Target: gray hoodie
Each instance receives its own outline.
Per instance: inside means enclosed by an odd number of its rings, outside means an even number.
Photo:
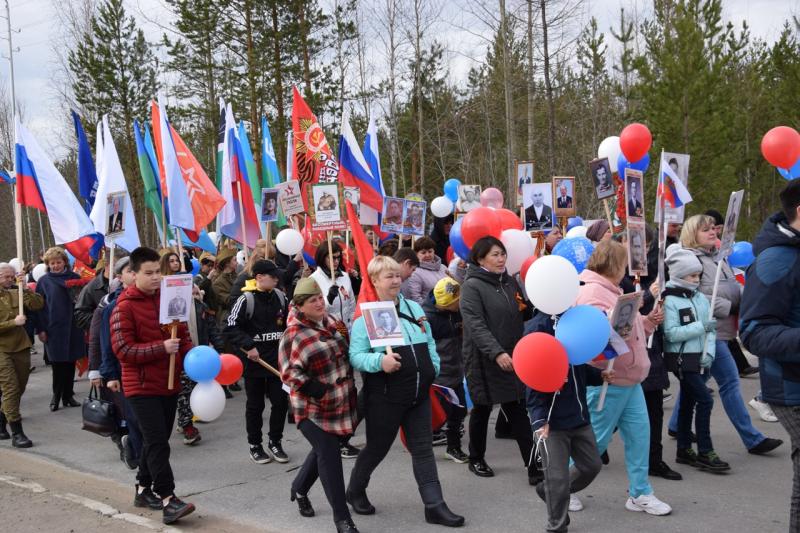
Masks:
[[[434,260],[430,262],[421,262],[419,266],[414,272],[406,281],[401,288],[401,292],[403,296],[422,305],[439,280],[447,276],[447,270],[438,256],[434,256]]]

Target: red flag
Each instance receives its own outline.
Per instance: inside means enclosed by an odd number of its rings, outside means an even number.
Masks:
[[[378,297],[375,289],[367,273],[367,268],[374,255],[374,251],[372,246],[365,234],[353,207],[349,201],[346,201],[347,217],[350,222],[355,250],[362,276],[362,282],[358,297],[354,320],[361,315],[361,303],[378,301]]]
[[[293,87],[292,125],[294,140],[294,148],[292,165],[293,173],[293,178],[299,181],[301,188],[304,205],[308,210],[307,201],[308,186],[321,182],[337,182],[339,173],[339,166],[332,154],[330,146],[327,141],[324,132],[317,119],[300,94],[297,87]]]

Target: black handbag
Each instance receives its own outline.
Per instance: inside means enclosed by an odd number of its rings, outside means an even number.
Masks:
[[[118,426],[114,403],[99,398],[98,390],[96,386],[92,386],[88,397],[83,400],[82,409],[82,429],[99,435],[104,437],[108,437],[117,432]]]
[[[685,342],[683,342],[678,353],[664,352],[664,360],[667,370],[673,373],[678,379],[682,379],[683,372],[701,373],[701,365],[702,353],[684,353]]]

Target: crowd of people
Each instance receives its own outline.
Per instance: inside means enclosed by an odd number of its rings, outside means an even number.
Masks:
[[[648,238],[648,276],[634,279],[627,272],[629,250],[623,233],[615,236],[606,220],[595,221],[585,233],[595,246],[584,271],[576,303],[611,312],[621,295],[641,290],[644,296],[623,350],[617,345],[613,367],[604,359],[570,367],[563,387],[556,394],[531,390],[516,376],[511,355],[521,338],[532,332],[554,333],[555,317],[537,310],[528,300],[518,274],[506,270],[507,251],[501,241],[487,235],[473,244],[469,258],[447,258],[452,218],[435,219],[430,236],[384,241],[368,265],[355,266],[349,244],[340,236],[317,248],[313,269],[301,255],[286,257],[263,239],[241,265],[235,248],[222,245],[215,254],[199,253],[190,317],[173,335],[159,324],[159,289],[162,276],[190,271],[195,252],[138,248],[106,265],[98,262],[93,279],[72,272],[66,251],[56,246],[42,254],[48,272],[22,292],[24,313],[19,313],[18,283],[29,282],[8,263],[0,264],[0,437],[19,449],[34,445],[22,429],[20,402],[27,383],[34,335],[39,337],[52,372],[51,411],[79,406],[73,386],[77,362],[88,356],[88,379],[117,407],[118,431],[111,437],[124,463],[136,473],[134,506],[161,511],[164,523],[173,523],[195,510],[176,495],[175,476],[170,465],[170,438],[176,425],[185,445],[196,445],[201,439],[189,401],[194,383],[182,369],[183,358],[193,346],[207,345],[242,358],[244,389],[237,383],[224,389],[227,396],[244,390],[246,439],[251,461],[261,464],[291,460],[281,442],[288,419],[312,446],[289,489],[303,518],[316,514],[307,494],[319,477],[338,532],[358,532],[351,514],[378,513],[367,494],[373,474],[402,430],[428,523],[457,527],[466,523],[445,501],[433,449],[442,444],[448,458],[478,477],[494,477],[488,435],[492,408],[500,406],[494,436],[515,439],[528,480],[547,505],[547,531],[567,532],[571,514],[584,508],[579,492],[589,486],[609,459],[606,451],[615,432],[622,438],[628,481],[626,510],[660,516],[672,513],[671,505],[655,496],[650,477],[681,481],[682,475],[667,464],[663,440],[664,408],[672,372],[681,387],[666,432],[676,438],[674,462],[712,473],[730,470],[712,445],[711,413],[715,399],[708,380],[713,377],[725,412],[750,455],[768,454],[783,443],[756,430],[741,392],[740,377],[760,372],[763,390],[750,403],[764,421],[780,421],[792,438],[794,487],[791,504],[791,531],[800,531],[800,432],[797,347],[800,343],[800,268],[800,181],[794,180],[781,193],[781,211],[766,221],[754,242],[757,257],[743,285],[726,262],[715,259],[724,217],[712,210],[667,227],[664,291],[659,290],[657,240]],[[366,275],[380,300],[394,303],[404,343],[389,350],[374,347],[356,303]],[[443,403],[446,420],[441,428],[432,426],[432,384],[450,388],[456,400]],[[541,254],[549,254],[563,235],[557,226],[547,235]],[[349,443],[361,424],[367,441],[362,450]],[[739,342],[760,359],[758,369],[748,365]],[[267,399],[270,403],[266,447],[262,431]],[[342,459],[356,459],[347,484]],[[712,310],[710,304],[717,267],[722,267]],[[170,372],[169,356],[175,354],[174,377]]]

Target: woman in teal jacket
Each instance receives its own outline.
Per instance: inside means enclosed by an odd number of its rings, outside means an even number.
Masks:
[[[682,248],[676,244],[669,247],[666,261],[671,277],[664,292],[664,349],[667,366],[679,378],[681,391],[678,408],[677,462],[709,471],[718,472],[731,469],[727,463],[721,461],[713,449],[710,433],[710,418],[713,405],[713,400],[706,386],[708,371],[714,361],[716,333],[716,321],[710,317],[710,305],[706,296],[698,290],[702,265],[693,252]],[[696,408],[696,432],[699,453],[695,453],[691,443],[691,430],[693,414]]]
[[[375,509],[366,497],[366,489],[372,473],[387,454],[400,428],[404,430],[408,449],[411,455],[414,474],[425,508],[426,522],[455,527],[463,525],[464,518],[451,512],[444,501],[432,447],[431,407],[429,389],[439,371],[440,362],[433,337],[422,308],[416,303],[399,294],[401,284],[400,267],[391,257],[380,256],[373,259],[368,266],[368,274],[376,290],[379,300],[394,303],[400,321],[399,328],[403,334],[403,345],[388,349],[371,347],[364,316],[358,318],[352,327],[349,353],[351,365],[362,372],[364,380],[364,415],[366,422],[366,446],[359,454],[351,475],[346,497],[357,514],[373,514]]]

